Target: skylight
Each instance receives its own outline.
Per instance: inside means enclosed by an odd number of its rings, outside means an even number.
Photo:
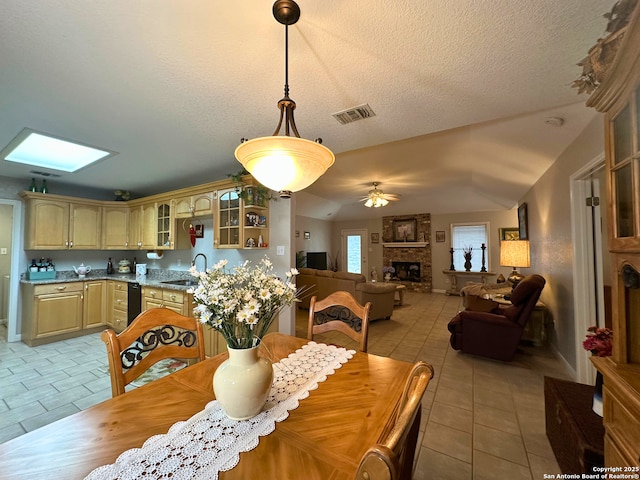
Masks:
[[[74,172],[99,160],[115,155],[116,152],[100,149],[68,140],[54,137],[50,135],[37,132],[30,129],[24,129],[1,153],[3,160],[66,172]]]

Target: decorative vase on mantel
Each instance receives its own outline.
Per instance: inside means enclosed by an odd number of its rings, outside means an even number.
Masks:
[[[213,389],[218,403],[227,416],[234,420],[243,420],[251,418],[260,413],[269,395],[273,379],[273,369],[271,361],[258,355],[259,345],[251,348],[241,349],[228,348],[229,356],[216,370],[213,377]]]
[[[471,261],[472,256],[471,254],[467,254],[465,253],[464,255],[465,261],[464,265],[465,269],[467,272],[471,271],[472,266]]]

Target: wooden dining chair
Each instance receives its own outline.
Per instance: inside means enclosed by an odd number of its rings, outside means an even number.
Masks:
[[[118,334],[111,328],[104,330],[100,337],[106,344],[113,398],[125,393],[125,386],[134,381],[152,366],[163,359],[193,359],[197,362],[205,359],[204,341],[202,324],[194,318],[184,316],[166,308],[153,308],[140,313],[128,327]]]
[[[385,434],[381,440],[366,451],[361,460],[356,476],[356,480],[410,480],[412,476],[413,465],[417,440],[419,432],[421,413],[421,404],[422,398],[430,381],[434,374],[434,369],[430,364],[420,361],[414,365],[406,381],[403,393],[400,399],[394,425],[389,432]]]
[[[360,351],[367,352],[369,318],[371,306],[371,302],[367,302],[363,307],[348,291],[337,291],[318,301],[316,296],[311,297],[309,312],[308,334],[306,339],[313,340],[314,335],[325,333],[331,331],[338,331],[360,344]]]

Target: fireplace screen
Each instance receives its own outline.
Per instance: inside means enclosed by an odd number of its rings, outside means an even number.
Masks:
[[[416,262],[392,262],[392,265],[395,270],[393,277],[393,279],[403,281],[421,282],[420,263]]]

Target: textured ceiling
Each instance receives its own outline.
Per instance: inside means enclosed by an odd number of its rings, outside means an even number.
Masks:
[[[352,218],[416,210],[417,201],[432,213],[511,208],[594,116],[570,85],[580,72],[576,64],[604,31],[603,13],[610,11],[614,0],[468,0],[426,1],[298,0],[303,14],[289,35],[291,97],[297,102],[296,123],[303,138],[321,138],[338,156],[329,173],[297,198],[301,213],[320,218]],[[55,193],[64,193],[64,184],[111,190],[124,189],[140,195],[221,179],[241,168],[232,155],[241,137],[269,136],[278,122],[277,101],[282,97],[284,78],[284,29],[271,15],[271,0],[245,0],[241,2],[183,1],[38,1],[4,0],[0,20],[0,150],[26,127],[120,152],[117,156],[76,173],[49,180]],[[366,209],[357,200],[378,180],[383,191],[402,195],[399,201],[384,209]],[[342,126],[330,114],[364,103],[371,105],[377,116]],[[29,179],[30,172],[1,161],[0,175]],[[563,128],[550,127],[543,122],[549,116],[565,117]],[[332,200],[319,209],[322,199]]]

